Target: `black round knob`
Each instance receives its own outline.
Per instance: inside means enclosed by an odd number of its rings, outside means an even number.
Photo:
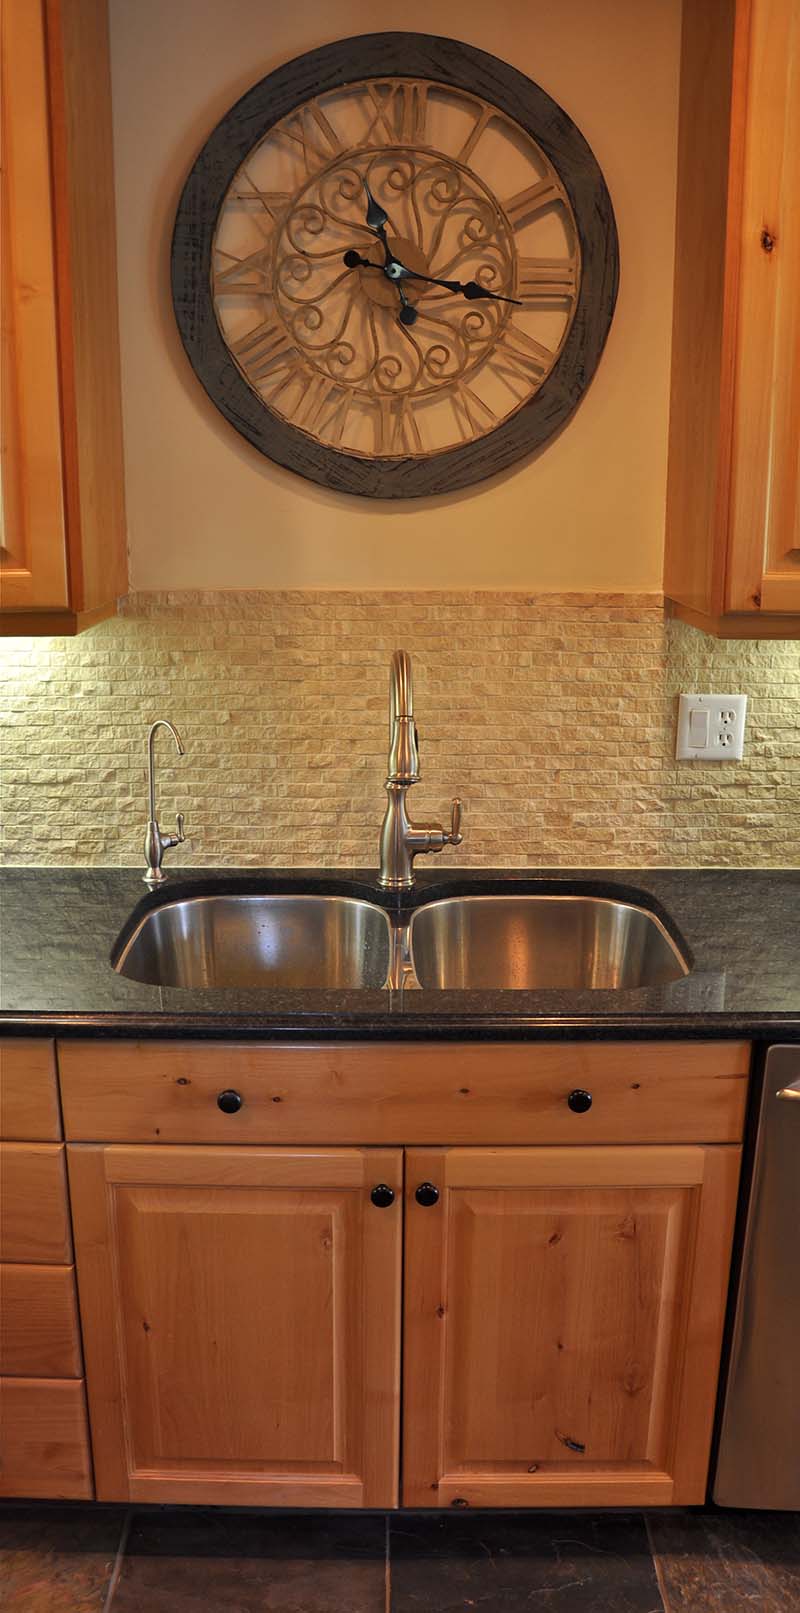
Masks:
[[[591,1093],[583,1089],[575,1089],[570,1094],[567,1101],[570,1110],[576,1113],[585,1113],[591,1108],[593,1100]]]
[[[372,1203],[377,1207],[382,1208],[388,1207],[393,1204],[395,1197],[394,1190],[386,1184],[382,1183],[376,1185],[372,1190],[370,1195]]]
[[[223,1113],[230,1114],[236,1113],[242,1106],[243,1100],[240,1094],[236,1091],[232,1089],[226,1089],[219,1094],[217,1100],[218,1107]]]
[[[416,1190],[415,1197],[418,1204],[424,1207],[430,1207],[435,1205],[439,1199],[439,1189],[433,1184],[429,1182],[423,1182]]]

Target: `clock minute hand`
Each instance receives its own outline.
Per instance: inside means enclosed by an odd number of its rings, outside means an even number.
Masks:
[[[394,258],[387,262],[386,272],[390,279],[397,281],[408,278],[443,287],[455,293],[463,295],[467,300],[497,300],[519,306],[523,306],[520,300],[492,292],[473,280],[465,283],[428,276],[408,269]]]

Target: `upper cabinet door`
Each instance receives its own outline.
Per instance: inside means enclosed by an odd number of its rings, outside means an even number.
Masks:
[[[397,1503],[402,1156],[400,1150],[71,1147],[69,1171],[98,1499],[314,1507],[390,1507]],[[386,1194],[370,1196],[377,1184],[395,1190],[393,1203]]]
[[[37,4],[6,0],[2,8],[2,71],[0,183],[2,187],[2,232],[0,240],[2,271],[2,438],[0,501],[0,582],[4,609],[68,608],[63,498],[56,302],[46,48],[43,11]]]
[[[800,221],[796,199],[800,191],[800,7],[792,0],[684,0],[670,430],[664,588],[675,614],[720,636],[796,637],[800,635]]]
[[[728,611],[800,612],[800,7],[795,0],[759,0],[752,9],[747,104],[745,111],[743,194],[740,237],[739,319],[736,358],[731,504],[731,541],[726,604]]]
[[[645,1147],[417,1150],[407,1155],[403,1503],[410,1506],[634,1506],[699,1503],[704,1499],[739,1164],[736,1147]]]
[[[125,529],[107,0],[2,0],[2,458],[0,554],[0,627],[5,634],[73,633],[112,613],[126,586]]]

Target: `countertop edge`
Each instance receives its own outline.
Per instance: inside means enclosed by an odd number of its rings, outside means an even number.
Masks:
[[[256,1020],[244,1016],[220,1022],[219,1016],[184,1016],[0,1011],[0,1036],[122,1040],[315,1041],[397,1041],[706,1040],[742,1039],[800,1041],[800,1014],[644,1015],[508,1017],[482,1016],[403,1020],[335,1019],[323,1015]]]

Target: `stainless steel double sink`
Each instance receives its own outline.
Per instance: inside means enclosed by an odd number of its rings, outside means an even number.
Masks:
[[[118,973],[133,980],[163,987],[204,988],[304,988],[354,990],[403,985],[438,990],[628,989],[662,985],[687,975],[690,964],[655,912],[628,899],[569,891],[556,893],[463,894],[429,899],[403,915],[389,913],[375,901],[335,894],[219,894],[188,896],[166,901],[144,913],[132,932],[118,943],[111,960]]]

